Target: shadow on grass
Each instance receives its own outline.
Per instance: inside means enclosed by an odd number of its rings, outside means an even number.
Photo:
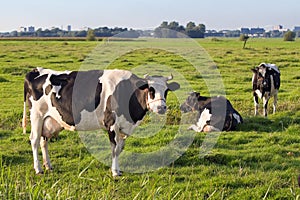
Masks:
[[[3,157],[1,158],[0,159],[1,160],[2,160],[3,165],[7,166],[14,165],[21,165],[25,163],[31,163],[32,161],[27,157],[23,155],[0,155],[0,157]]]
[[[300,118],[295,117],[292,115],[284,114],[286,115],[281,115],[271,116],[270,118],[260,117],[245,117],[244,119],[244,123],[239,125],[237,129],[238,131],[245,132],[265,132],[269,133],[276,132],[284,131],[289,128],[289,126],[300,123]]]

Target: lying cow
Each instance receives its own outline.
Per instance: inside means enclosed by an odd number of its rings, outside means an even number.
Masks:
[[[140,78],[128,71],[122,70],[111,70],[71,71],[60,72],[38,68],[33,70],[26,75],[24,86],[24,110],[26,113],[26,101],[28,101],[30,109],[31,131],[30,137],[33,154],[35,172],[38,174],[43,173],[38,157],[38,148],[40,143],[42,149],[43,161],[44,166],[48,170],[52,169],[48,153],[48,146],[47,139],[57,134],[63,129],[74,131],[75,130],[95,130],[101,128],[107,129],[112,149],[112,165],[111,169],[113,176],[117,176],[121,175],[118,162],[118,158],[124,146],[126,137],[130,135],[146,114],[148,110],[160,114],[165,114],[167,108],[166,103],[167,91],[173,91],[179,88],[179,84],[175,82],[169,84],[166,82],[170,80],[174,77],[150,76]],[[26,122],[25,118],[22,122]]]
[[[273,108],[273,113],[277,112],[276,111],[276,110],[278,91],[280,87],[280,72],[277,66],[273,64],[270,64],[262,63],[257,67],[253,69],[252,68],[253,75],[252,79],[253,91],[255,110],[255,115],[259,114],[258,113],[258,98],[262,99],[263,101],[263,114],[266,118],[267,116],[267,108],[269,99],[273,96],[274,97]]]
[[[199,117],[198,121],[196,125],[192,125],[189,129],[199,132],[223,131],[228,131],[235,130],[238,124],[242,123],[243,119],[241,115],[235,110],[230,102],[224,97],[220,96],[212,97],[208,97],[200,96],[200,93],[196,92],[192,92],[188,97],[184,103],[180,106],[181,111],[185,112],[198,111]]]

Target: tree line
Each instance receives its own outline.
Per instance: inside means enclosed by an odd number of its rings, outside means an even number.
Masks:
[[[175,21],[171,22],[164,21],[161,25],[154,30],[154,37],[163,38],[175,38],[184,36],[181,34],[184,34],[192,38],[204,38],[206,29],[206,26],[203,24],[196,25],[194,22],[188,22],[186,26],[187,27],[185,27],[177,22]]]
[[[3,36],[14,37],[87,37],[89,30],[93,30],[93,33],[95,37],[109,37],[116,36],[120,35],[120,37],[123,36],[129,38],[135,38],[139,37],[139,33],[133,29],[123,28],[114,27],[116,28],[100,27],[98,27],[100,28],[93,29],[74,31],[68,31],[57,28],[47,29],[43,30],[40,28],[33,32],[23,32],[13,31],[9,33],[4,33],[0,34]]]
[[[181,25],[175,21],[170,22],[163,21],[159,27],[155,28],[155,30],[150,33],[149,31],[133,30],[133,29],[114,27],[116,28],[101,27],[93,29],[89,28],[85,30],[68,31],[57,28],[47,29],[43,30],[40,28],[35,31],[30,32],[28,31],[15,31],[4,33],[0,33],[0,37],[99,37],[113,37],[111,36],[117,37],[130,38],[147,37],[168,38],[175,38],[180,37],[180,35],[184,34],[192,38],[204,38],[206,29],[205,25],[203,24],[196,25],[194,22],[189,22],[185,27]]]

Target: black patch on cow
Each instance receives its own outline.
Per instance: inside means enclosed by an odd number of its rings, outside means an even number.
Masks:
[[[110,131],[110,127],[115,123],[116,116],[115,115],[112,111],[112,96],[109,96],[106,103],[106,107],[104,113],[104,121],[103,119],[104,125],[108,131]]]
[[[114,131],[112,131],[108,130],[109,139],[111,143],[111,144],[113,147],[114,148],[116,146],[115,135],[116,135]],[[113,158],[115,155],[114,156],[115,152],[113,149],[112,153]]]
[[[135,123],[140,120],[142,120],[145,115],[147,111],[146,99],[147,95],[147,89],[143,90],[139,89],[142,87],[137,87],[137,83],[143,81],[141,82],[145,82],[141,79],[134,75],[133,75],[127,80],[123,80],[116,86],[115,90],[111,99],[111,109],[115,111],[118,116],[124,115],[125,119],[131,123]]]
[[[198,111],[200,110],[207,104],[211,101],[211,98],[209,97],[200,96],[200,93],[196,92],[192,92],[188,97],[186,101],[181,105],[180,109],[184,112],[188,112],[197,110]]]
[[[57,108],[58,111],[61,115],[63,120],[70,125],[78,124],[81,120],[81,116],[80,112],[84,110],[91,112],[96,109],[100,102],[100,97],[102,89],[102,85],[99,81],[99,78],[103,75],[103,71],[97,70],[92,70],[90,71],[72,72],[69,74],[51,75],[50,80],[53,85],[57,86],[61,86],[59,93],[60,98],[57,98],[55,93],[52,94],[51,99],[52,105]]]
[[[28,73],[27,73],[25,78],[24,85],[24,101],[30,97],[31,96],[33,96],[33,99],[36,101],[40,99],[43,94],[43,84],[44,84],[47,77],[47,75],[38,76],[41,74],[35,69]],[[31,105],[30,106],[31,108]]]
[[[155,89],[152,87],[150,87],[149,90],[149,95],[151,99],[154,99],[155,97]]]

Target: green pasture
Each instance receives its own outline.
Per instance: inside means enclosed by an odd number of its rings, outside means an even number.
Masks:
[[[173,40],[170,48],[159,42],[148,43],[147,38],[136,41],[106,41],[96,42],[74,41],[0,41],[0,199],[207,199],[300,199],[300,191],[297,180],[300,173],[300,41],[286,42],[281,39],[249,39],[245,50],[239,39],[208,38],[195,40],[191,47],[187,41]],[[126,139],[125,152],[148,153],[164,147],[179,137],[186,138],[185,134],[192,135],[193,139],[187,149],[174,162],[155,170],[138,173],[129,172],[125,170],[123,176],[115,179],[111,176],[110,167],[93,156],[84,144],[82,134],[75,132],[62,131],[57,139],[50,140],[49,149],[50,156],[54,170],[38,177],[34,172],[31,147],[29,141],[30,125],[27,126],[27,135],[22,134],[21,124],[23,108],[23,81],[26,73],[36,66],[58,70],[69,70],[88,69],[95,66],[99,68],[124,69],[134,70],[140,77],[145,73],[152,75],[168,75],[172,72],[175,81],[186,80],[180,91],[169,94],[167,103],[169,108],[162,127],[148,126],[154,116],[148,115],[133,136]],[[240,125],[237,131],[220,133],[214,148],[205,155],[200,154],[202,144],[207,134],[186,131],[186,127],[196,120],[186,115],[182,115],[179,109],[179,103],[188,95],[187,90],[195,90],[204,95],[225,95],[244,118],[244,124]],[[279,93],[277,113],[272,115],[272,99],[269,103],[269,117],[253,116],[254,111],[251,80],[252,76],[251,69],[262,62],[275,63],[281,71],[281,87]],[[94,136],[108,142],[106,134],[102,132]],[[202,61],[197,63],[198,72],[188,58]],[[193,48],[195,44],[200,46],[197,52]],[[184,129],[183,134],[176,134]],[[139,133],[145,135],[138,137]]]

